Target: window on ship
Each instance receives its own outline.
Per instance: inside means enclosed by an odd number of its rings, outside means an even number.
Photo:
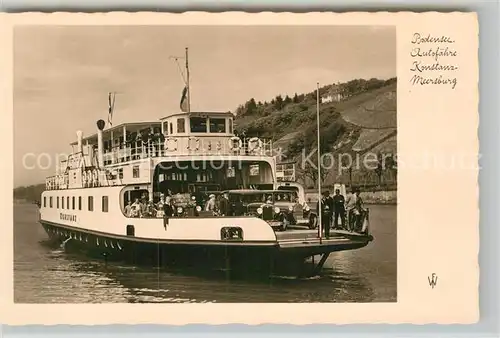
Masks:
[[[226,119],[224,118],[211,118],[209,119],[210,127],[210,133],[225,133],[226,131]]]
[[[123,192],[123,204],[122,211],[126,217],[148,217],[147,211],[147,207],[149,203],[149,193],[147,189],[130,189]],[[154,203],[150,211],[157,209],[157,204]]]
[[[108,212],[108,196],[102,196],[102,212]]]
[[[177,119],[177,133],[185,133],[185,120],[184,118],[181,118]]]
[[[192,133],[207,133],[207,118],[201,117],[191,117],[190,120],[190,129]]]

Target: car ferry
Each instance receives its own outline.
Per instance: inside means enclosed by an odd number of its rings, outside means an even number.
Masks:
[[[257,138],[238,138],[233,131],[233,114],[220,112],[192,112],[174,114],[155,122],[127,123],[105,129],[105,121],[98,120],[96,134],[86,137],[78,130],[76,141],[71,144],[74,151],[58,165],[56,175],[46,178],[46,190],[42,194],[40,209],[40,222],[51,239],[109,259],[114,258],[131,260],[136,263],[146,260],[161,264],[180,262],[209,264],[231,269],[238,268],[277,271],[287,266],[301,264],[309,257],[317,255],[327,257],[330,252],[355,249],[366,246],[372,239],[368,231],[363,234],[333,234],[328,240],[300,231],[275,229],[271,221],[251,212],[219,214],[215,212],[207,212],[203,192],[230,191],[273,190],[279,185],[276,179],[276,164],[271,141]],[[156,213],[131,214],[130,209],[134,203],[145,210],[151,204]],[[170,212],[158,212],[158,204],[166,205],[169,198]]]
[[[155,122],[128,123],[105,129],[105,121],[98,120],[96,134],[86,137],[78,130],[76,141],[71,144],[74,150],[58,167],[56,175],[46,178],[46,190],[42,194],[40,209],[40,222],[51,239],[81,248],[100,257],[126,259],[138,263],[145,259],[160,264],[175,262],[213,264],[225,267],[277,271],[282,267],[300,264],[309,257],[316,255],[327,257],[330,252],[355,249],[366,246],[372,239],[368,231],[364,234],[333,234],[328,240],[299,231],[274,229],[273,224],[256,213],[228,214],[223,215],[206,211],[203,191],[227,191],[272,190],[278,187],[276,176],[276,164],[271,141],[257,138],[238,138],[233,131],[233,114],[228,112],[192,112],[174,114]],[[145,210],[148,203],[157,213],[132,214],[129,207],[135,203]],[[166,199],[170,200],[171,212],[158,212],[158,203],[167,204]]]
[[[313,272],[318,272],[331,252],[365,247],[372,239],[368,229],[362,234],[350,234],[332,233],[329,239],[323,239],[315,234],[289,230],[282,226],[275,227],[276,217],[267,218],[270,214],[265,206],[262,213],[243,209],[243,212],[223,211],[214,203],[215,195],[230,191],[234,195],[236,191],[261,190],[271,191],[278,189],[276,162],[271,141],[255,137],[249,138],[238,137],[234,132],[234,115],[229,112],[194,112],[190,110],[189,93],[189,73],[186,48],[186,61],[187,81],[181,102],[181,112],[169,115],[156,121],[129,123],[107,127],[105,120],[97,120],[95,133],[85,137],[81,131],[77,131],[71,154],[57,165],[55,175],[46,179],[46,189],[42,194],[40,204],[40,222],[51,239],[67,247],[77,248],[106,259],[124,259],[133,263],[149,262],[159,266],[174,264],[222,267],[229,271],[263,271],[267,273],[277,273],[290,267],[300,270],[306,258],[323,255]],[[187,109],[183,108],[187,92]],[[110,95],[110,113],[112,108]]]

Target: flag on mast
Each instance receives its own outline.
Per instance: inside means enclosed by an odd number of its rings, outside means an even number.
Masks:
[[[112,117],[114,109],[115,97],[115,93],[109,92],[108,95],[108,122],[112,127]]]
[[[182,112],[188,112],[188,88],[189,87],[185,86],[182,92],[182,94],[180,104],[180,108]]]

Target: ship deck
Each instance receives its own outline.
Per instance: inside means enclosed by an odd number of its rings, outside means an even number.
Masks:
[[[331,230],[329,239],[324,238],[319,240],[317,230],[288,230],[290,231],[276,233],[279,248],[283,251],[296,251],[297,253],[320,254],[349,249],[353,249],[366,246],[373,238],[369,235],[358,234],[342,230]]]

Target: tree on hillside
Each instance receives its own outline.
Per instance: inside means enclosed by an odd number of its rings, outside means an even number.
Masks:
[[[312,149],[313,153],[312,156],[308,157],[310,154],[306,152],[306,155],[309,159],[311,163],[308,162],[304,163],[300,163],[297,169],[297,176],[305,182],[309,179],[316,188],[318,184],[318,175],[320,174],[319,178],[322,185],[323,185],[331,173],[333,171],[329,168],[330,164],[328,163],[321,163],[321,169],[319,173],[318,166],[317,147],[316,149]],[[325,160],[323,152],[322,155],[322,159]]]
[[[385,81],[384,80],[380,80],[376,78],[370,78],[365,84],[365,89],[368,90],[372,90],[380,88],[385,85]]]
[[[294,104],[295,103],[298,103],[299,102],[299,98],[296,92],[292,100]]]
[[[383,158],[381,153],[380,152],[377,156],[377,167],[375,168],[375,172],[377,176],[378,180],[378,186],[381,186],[382,184],[382,178],[384,169]]]
[[[235,114],[238,118],[238,116],[243,116],[245,113],[245,109],[243,105],[239,105],[235,111]]]
[[[350,161],[348,156],[342,156],[341,159],[341,164],[342,168],[346,168],[348,169],[344,169],[348,172],[349,180],[349,186],[352,187],[353,185],[353,164],[352,160],[354,157],[354,153],[352,152],[348,154],[345,155],[350,155]],[[340,176],[342,173],[343,172],[339,172]]]
[[[394,154],[389,155],[391,156],[385,158],[385,170],[391,173],[393,179],[395,179],[397,176],[397,162],[395,157]]]
[[[388,80],[384,81],[384,86],[391,85],[389,84],[397,83],[397,77],[393,77],[395,78],[386,79]]]
[[[276,110],[280,110],[284,107],[283,100],[282,96],[280,95],[278,95],[277,97],[276,95],[274,107]]]
[[[253,97],[246,103],[245,107],[246,111],[246,114],[251,115],[256,113],[257,109],[257,105]]]
[[[292,101],[292,100],[287,94],[284,100],[284,104],[285,106],[293,102]]]

